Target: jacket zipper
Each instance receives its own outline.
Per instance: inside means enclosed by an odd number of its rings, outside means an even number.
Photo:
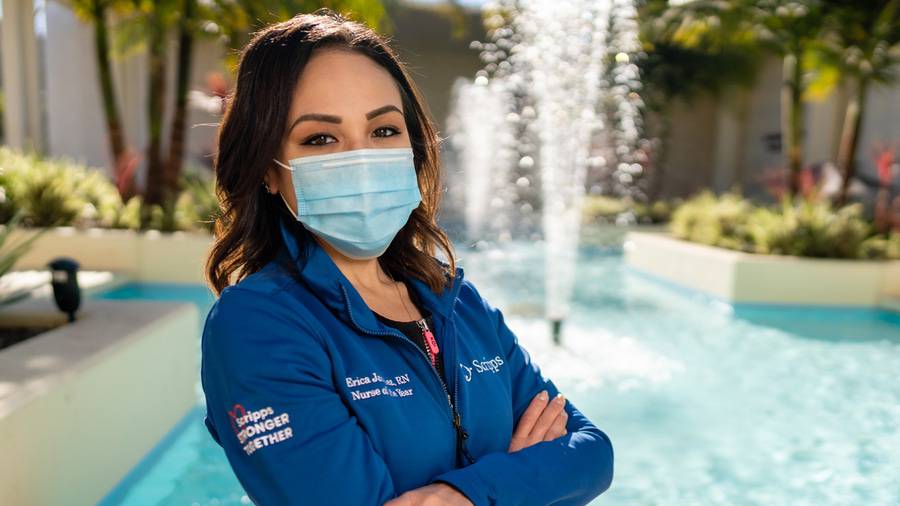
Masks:
[[[456,425],[461,432],[461,441],[462,439],[461,449],[464,456],[467,460],[470,465],[476,461],[469,452],[464,442],[469,438],[469,434],[461,424],[461,420],[457,410],[456,419]],[[458,400],[458,374],[454,373],[453,375],[454,379],[454,398]],[[454,326],[455,330],[455,324],[451,322]]]
[[[462,441],[460,448],[465,457],[471,464],[474,460],[468,451],[464,443],[469,438],[469,434],[461,424],[461,419],[458,410],[454,410],[454,425],[458,432],[459,437],[458,441]],[[439,350],[433,334],[428,326],[426,319],[422,318],[416,322],[422,331],[428,344],[429,349],[432,353],[431,358],[435,357]],[[458,382],[454,380],[454,398],[458,398]],[[441,379],[439,373],[437,378]],[[448,393],[448,400],[451,398]],[[445,385],[445,393],[447,389]],[[454,405],[451,402],[451,407]]]
[[[447,387],[444,381],[440,376],[429,358],[421,348],[407,337],[399,332],[387,331],[389,332],[365,329],[360,326],[356,321],[353,316],[352,310],[349,310],[349,297],[346,291],[346,287],[341,285],[351,322],[360,330],[369,334],[382,335],[388,335],[402,340],[410,344],[425,359],[434,375],[440,384],[445,394],[447,401],[447,406],[450,411],[450,416],[456,437],[456,443],[457,451],[461,450],[467,460],[472,464],[475,460],[468,451],[465,445],[465,440],[469,439],[469,435],[461,423],[461,419],[457,410],[454,405]],[[454,395],[459,394],[455,390]]]

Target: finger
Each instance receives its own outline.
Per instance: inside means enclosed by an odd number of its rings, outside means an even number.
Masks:
[[[525,438],[531,433],[534,426],[544,410],[549,400],[549,394],[545,389],[534,397],[526,410],[521,416],[516,428],[514,436]]]
[[[565,399],[560,392],[553,400],[549,402],[538,419],[535,423],[529,436],[529,440],[533,442],[539,442],[543,440],[546,433],[559,413],[564,407]]]
[[[403,506],[409,503],[408,502],[402,495],[400,496],[392,499],[386,502],[385,502],[383,506]]]
[[[544,441],[549,441],[565,435],[567,431],[566,426],[568,417],[568,413],[563,409],[557,416],[544,438]]]

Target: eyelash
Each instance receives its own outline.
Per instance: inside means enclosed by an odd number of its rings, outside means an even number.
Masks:
[[[312,141],[322,137],[333,137],[329,135],[322,133],[317,133],[306,138],[306,140],[301,144],[305,145],[320,146],[326,145],[332,143],[323,143],[316,144],[312,143]],[[384,126],[376,129],[375,131],[386,129],[393,131],[393,135],[381,136],[382,137],[389,137],[401,134],[398,128],[391,126]]]

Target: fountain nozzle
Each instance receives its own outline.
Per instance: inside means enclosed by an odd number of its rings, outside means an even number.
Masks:
[[[551,329],[553,341],[555,345],[561,345],[561,333],[562,319],[551,319]]]

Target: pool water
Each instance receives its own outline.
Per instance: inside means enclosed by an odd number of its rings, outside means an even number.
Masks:
[[[489,302],[502,308],[509,324],[538,365],[583,412],[612,438],[616,458],[613,485],[592,504],[651,505],[900,505],[900,315],[886,311],[844,308],[734,306],[675,286],[625,266],[620,251],[586,246],[580,252],[571,316],[563,325],[564,345],[556,349],[549,340],[547,323],[537,318],[543,303],[541,248],[531,244],[515,244],[487,251],[459,250],[459,263]],[[208,505],[249,504],[219,447],[210,439],[202,423],[202,395],[198,387],[198,406],[107,497],[102,504],[150,505],[163,504]],[[203,286],[140,284],[102,293],[98,297],[180,300],[194,302],[204,317],[213,298]]]

